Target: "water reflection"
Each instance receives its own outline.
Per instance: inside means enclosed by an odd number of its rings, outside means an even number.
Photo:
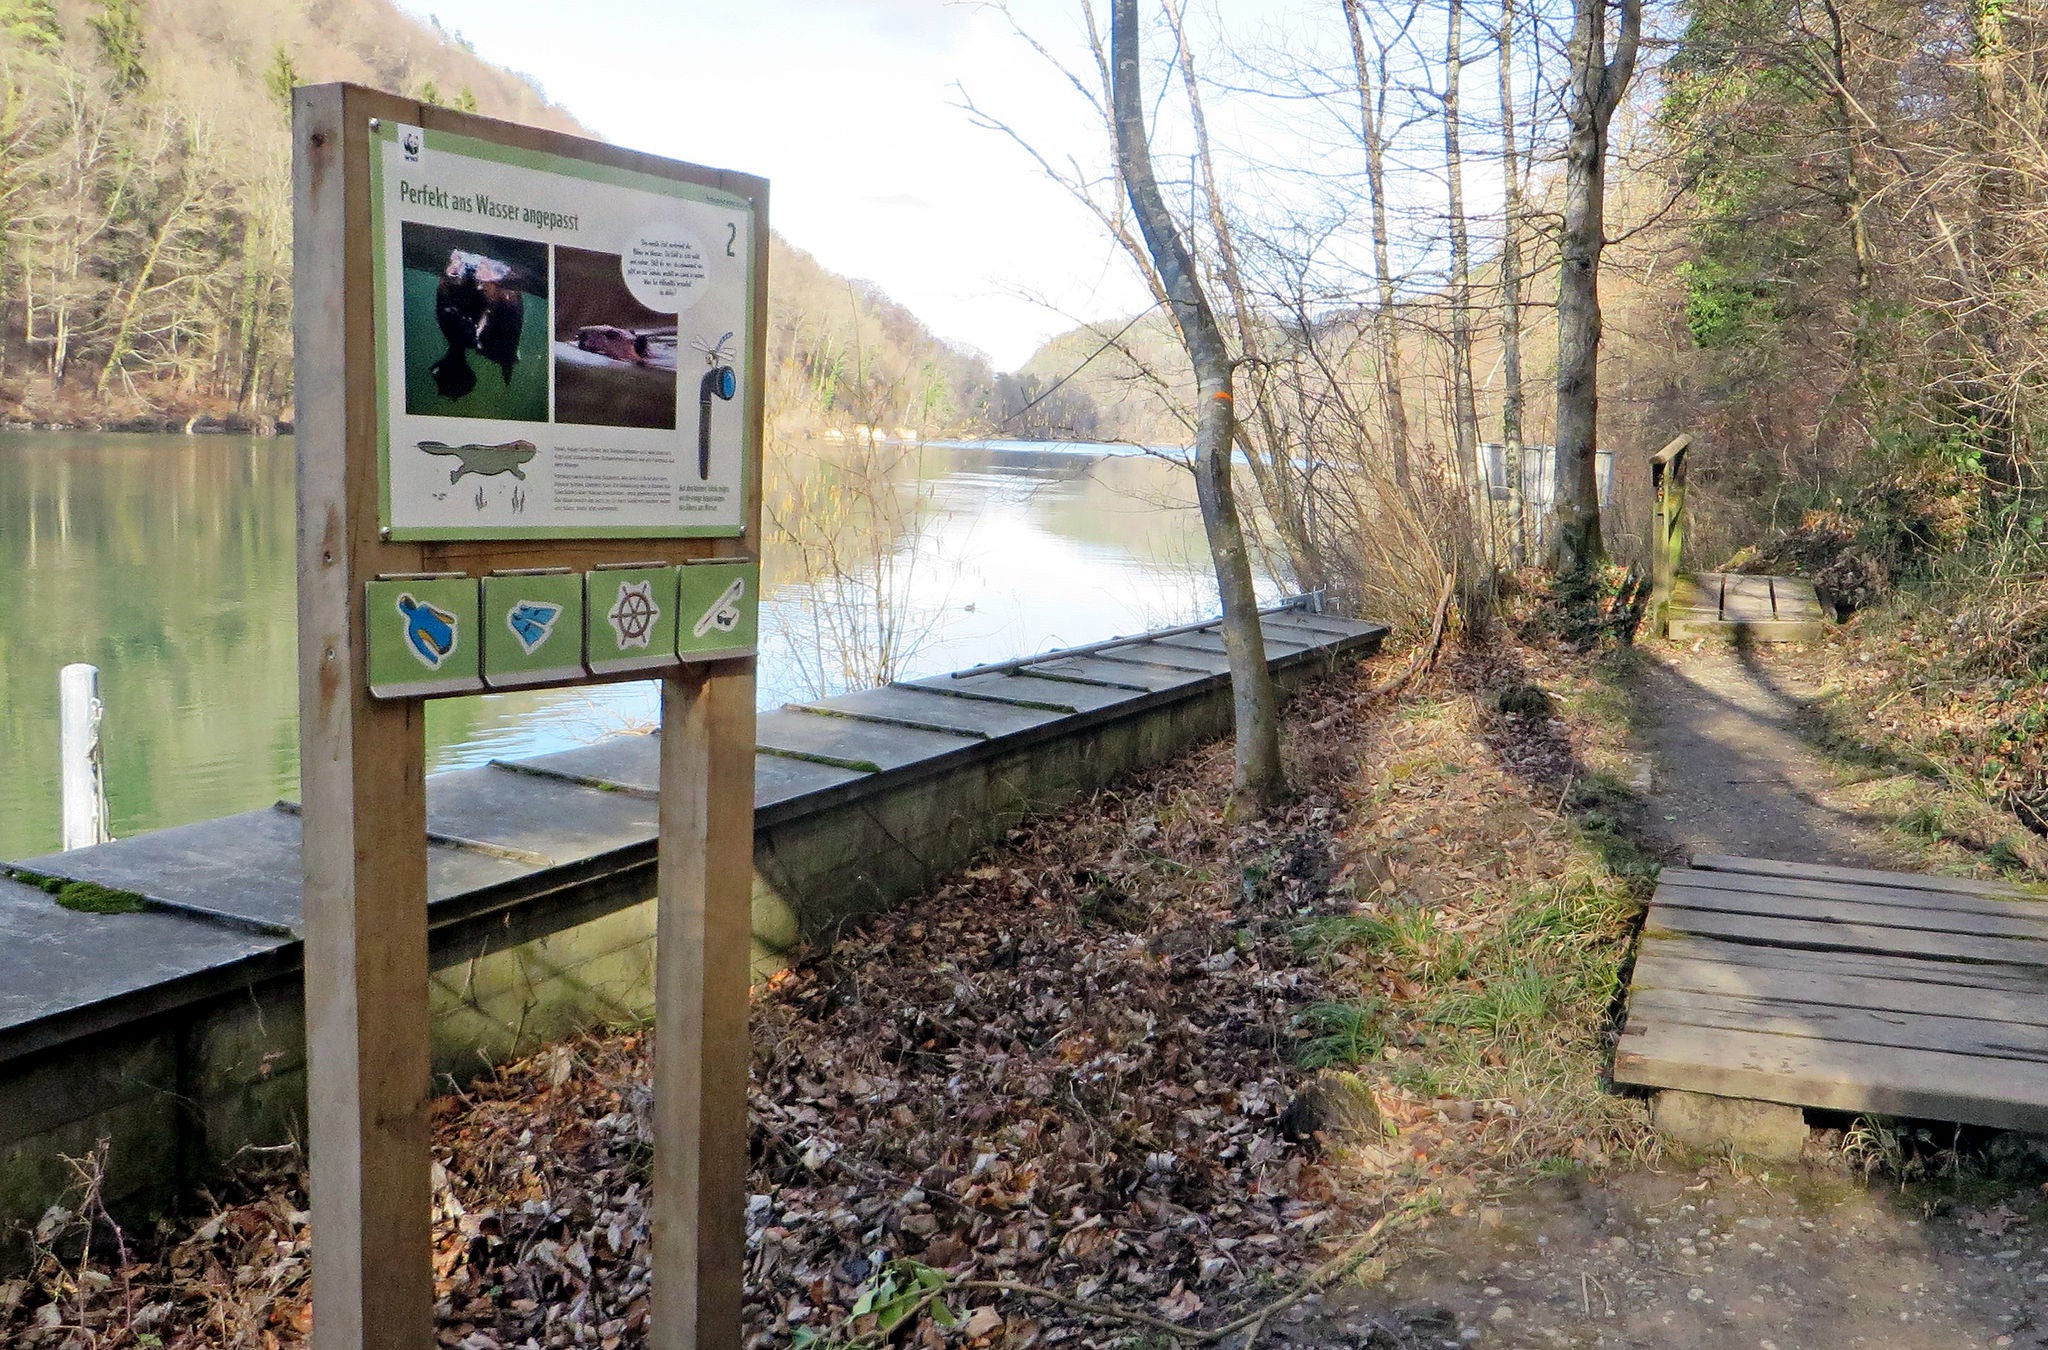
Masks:
[[[50,434],[0,434],[0,820],[0,859],[56,847],[56,671],[72,660],[100,665],[107,707],[107,772],[113,827],[121,835],[253,808],[297,792],[292,468],[289,440]],[[1197,617],[1214,606],[1190,484],[1172,464],[1124,448],[960,445],[780,447],[768,475],[768,540],[760,690],[763,705],[799,700],[887,675],[926,674]],[[653,722],[654,686],[634,684],[441,700],[429,709],[430,764],[440,769],[556,749]],[[867,652],[882,635],[892,640],[886,671]]]

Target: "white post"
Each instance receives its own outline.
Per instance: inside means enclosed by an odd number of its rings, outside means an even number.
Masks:
[[[63,847],[66,851],[105,842],[110,838],[104,781],[101,730],[103,706],[99,697],[97,667],[80,663],[65,666],[60,673],[60,733],[62,832]]]

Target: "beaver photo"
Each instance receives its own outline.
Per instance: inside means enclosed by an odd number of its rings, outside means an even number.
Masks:
[[[444,398],[459,399],[472,392],[478,382],[466,354],[472,348],[500,368],[508,387],[516,364],[524,320],[524,296],[509,285],[513,270],[509,264],[458,248],[451,252],[435,297],[435,317],[448,351],[430,366],[438,391]]]

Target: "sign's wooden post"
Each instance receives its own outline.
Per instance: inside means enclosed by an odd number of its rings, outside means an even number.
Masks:
[[[295,93],[295,309],[306,986],[316,1343],[320,1350],[414,1350],[432,1343],[425,697],[498,688],[652,677],[664,681],[657,945],[652,1345],[664,1350],[720,1350],[738,1345],[744,1232],[756,568],[768,232],[766,182],[447,111],[349,86],[320,86]]]
[[[423,703],[371,700],[359,626],[362,586],[384,564],[378,530],[370,373],[362,354],[371,349],[366,135],[344,125],[344,90],[305,90],[297,108],[294,253],[301,747],[309,1132],[313,1208],[319,1227],[313,1262],[321,1346],[413,1350],[432,1342],[427,1099],[429,1089]]]

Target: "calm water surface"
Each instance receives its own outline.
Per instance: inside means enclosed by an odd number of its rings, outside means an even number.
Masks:
[[[110,807],[116,836],[252,809],[297,793],[293,476],[290,439],[0,433],[0,859],[26,857],[58,846],[56,672],[74,660],[101,667]],[[1161,459],[1110,447],[958,443],[910,448],[819,447],[770,468],[760,690],[763,707],[833,693],[874,675],[873,651],[888,646],[898,677],[928,674],[1205,616],[1215,605],[1187,475]],[[442,769],[564,748],[653,722],[657,706],[651,683],[441,699],[429,706],[430,767]]]

